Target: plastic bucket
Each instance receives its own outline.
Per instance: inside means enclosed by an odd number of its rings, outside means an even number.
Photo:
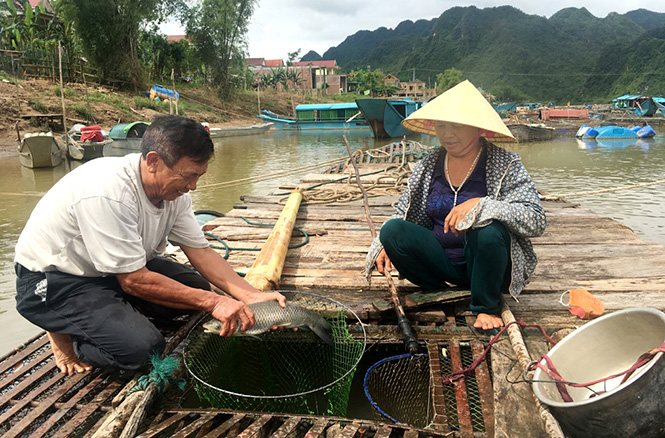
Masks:
[[[552,378],[539,368],[534,374],[533,390],[540,401],[546,405],[560,424],[563,431],[569,438],[624,437],[665,437],[665,362],[660,352],[647,364],[633,373],[630,379],[621,386],[622,376],[590,387],[597,392],[607,391],[598,395],[586,388],[567,387],[573,402],[563,401]],[[643,353],[660,346],[665,340],[665,314],[655,309],[647,308],[633,308],[612,313],[588,323],[559,342],[548,354],[561,376],[567,381],[579,383],[591,382],[623,371],[631,367]]]

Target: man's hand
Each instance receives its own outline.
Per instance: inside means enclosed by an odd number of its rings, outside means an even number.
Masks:
[[[286,308],[286,297],[281,294],[277,292],[264,292],[259,291],[255,292],[250,292],[242,299],[244,303],[248,305],[253,303],[272,300],[276,300],[282,308]]]
[[[246,304],[231,298],[219,296],[218,299],[211,312],[212,316],[222,322],[222,328],[220,332],[220,336],[231,336],[236,332],[238,321],[240,324],[239,329],[243,331],[252,327],[255,323],[255,318],[253,312],[248,308]]]
[[[451,232],[456,236],[460,236],[460,231],[458,231],[456,227],[477,204],[481,198],[472,198],[458,205],[453,208],[445,219],[444,224],[444,233]]]
[[[384,249],[382,249],[378,255],[375,262],[378,272],[382,274],[386,272],[390,273],[392,271],[392,267],[391,262]]]
[[[47,332],[55,358],[56,364],[60,371],[70,376],[74,376],[76,374],[90,371],[94,368],[85,362],[81,361],[75,353],[70,336],[48,332]]]

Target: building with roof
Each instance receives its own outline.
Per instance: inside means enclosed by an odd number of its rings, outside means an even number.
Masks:
[[[399,84],[400,90],[396,94],[402,97],[424,97],[427,91],[427,88],[425,83],[416,79],[415,81],[409,82],[400,82]]]
[[[266,67],[275,68],[283,67],[284,65],[284,63],[282,59],[274,59],[272,60],[265,60],[265,65]]]
[[[285,69],[297,72],[301,79],[298,88],[302,90],[317,90],[322,93],[329,94],[338,94],[347,92],[347,76],[339,73],[339,68],[335,60],[327,60],[303,62],[294,62],[290,65],[285,65],[282,59],[270,60],[263,58],[246,58],[246,64],[255,77],[255,83],[258,83],[258,78],[263,75],[274,74],[276,69]]]

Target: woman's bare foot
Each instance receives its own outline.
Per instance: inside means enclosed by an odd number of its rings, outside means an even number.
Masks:
[[[502,327],[504,325],[502,319],[497,315],[492,315],[481,313],[480,312],[477,316],[476,322],[474,323],[474,327],[480,329],[486,330],[490,330]]]
[[[80,373],[91,371],[93,367],[85,362],[81,361],[75,353],[70,336],[48,332],[47,332],[55,358],[56,364],[62,373],[66,373],[70,376]]]

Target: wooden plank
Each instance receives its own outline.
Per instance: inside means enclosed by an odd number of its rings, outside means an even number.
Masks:
[[[108,376],[104,373],[101,373],[85,386],[79,390],[68,400],[61,406],[58,409],[55,413],[51,414],[48,418],[31,436],[39,437],[44,435],[89,393],[103,381]]]
[[[353,421],[352,423],[345,425],[343,429],[341,434],[341,438],[353,438],[356,434],[357,433],[359,428],[360,428],[360,423],[354,422]]]
[[[482,361],[480,366],[476,368],[475,373],[485,428],[486,437],[493,437],[495,434],[494,403],[494,397],[492,389],[492,385],[487,360]],[[477,341],[472,341],[471,345],[474,361],[481,356],[485,349],[485,345]]]
[[[245,414],[239,413],[234,415],[219,426],[214,429],[204,436],[203,438],[218,438],[224,434],[230,429],[237,424],[244,418],[245,418]]]
[[[56,390],[40,403],[38,407],[31,409],[28,415],[23,418],[10,429],[4,436],[6,438],[13,438],[20,435],[41,415],[52,408],[56,401],[81,380],[87,376],[84,374],[78,374],[65,380]],[[52,384],[47,385],[42,385],[40,393],[47,389],[51,388]],[[58,374],[52,379],[53,383],[63,377],[62,374]],[[35,398],[37,394],[33,391],[30,395],[31,400]],[[28,400],[23,400],[27,404]]]
[[[374,436],[374,438],[389,438],[392,432],[392,430],[389,426],[385,425],[383,425],[378,429]]]
[[[0,391],[6,387],[11,384],[15,383],[18,378],[24,375],[40,364],[47,361],[53,354],[50,348],[49,349],[40,354],[35,358],[28,363],[15,369],[14,372],[7,375],[4,380],[0,381]],[[55,361],[49,361],[50,363]]]
[[[97,395],[92,401],[88,403],[75,414],[72,418],[68,420],[62,428],[58,429],[56,433],[50,438],[65,438],[70,436],[74,431],[78,427],[85,421],[112,395],[119,389],[122,383],[116,380],[111,382],[108,386]]]
[[[301,420],[297,417],[289,417],[275,432],[270,435],[274,438],[285,438],[293,433],[296,429]]]
[[[446,290],[431,292],[418,292],[410,294],[404,297],[404,307],[406,308],[413,309],[425,306],[463,300],[470,298],[471,294],[470,290],[451,289]]]
[[[175,413],[170,417],[151,428],[146,431],[136,438],[151,438],[157,435],[161,432],[187,416],[187,413]]]
[[[460,438],[473,438],[473,432],[470,414],[470,410],[464,377],[462,377],[454,382],[455,391],[457,406]],[[449,344],[450,359],[453,372],[459,371],[463,369],[460,347],[458,339],[452,339]]]
[[[637,277],[631,275],[620,278],[606,278],[596,279],[571,277],[552,282],[551,279],[547,279],[536,276],[531,280],[524,291],[524,295],[533,293],[556,292],[560,293],[570,289],[580,288],[589,290],[593,293],[602,291],[609,292],[617,291],[621,292],[640,291],[650,291],[655,292],[665,290],[665,276]]]
[[[45,375],[53,370],[56,366],[55,361],[51,361],[30,375],[30,376],[14,386],[0,397],[0,406],[3,406],[11,400],[18,398],[17,396],[40,380]],[[9,383],[16,383],[16,381],[12,382]],[[0,419],[2,419],[1,415]]]
[[[187,438],[198,430],[202,426],[213,419],[216,415],[214,412],[209,414],[203,414],[197,419],[174,434],[173,433],[172,438]]]
[[[328,424],[328,420],[324,418],[320,418],[314,423],[304,436],[304,438],[316,438],[322,436],[323,433]]]
[[[257,419],[245,429],[242,433],[238,435],[238,438],[253,438],[261,433],[268,423],[273,417],[272,415],[262,415]]]
[[[502,337],[493,347],[491,358],[493,372],[495,376],[493,386],[494,392],[495,424],[495,438],[527,437],[532,438],[544,438],[548,437],[533,401],[531,386],[527,383],[509,384],[506,379],[513,381],[521,380],[521,371],[519,365],[514,367],[515,355],[508,339]],[[541,354],[547,351],[545,342],[541,341],[526,340],[532,356]]]
[[[0,363],[0,374],[4,374],[7,370],[22,362],[23,360],[48,343],[48,338],[44,332],[43,332],[40,338],[36,340],[28,345],[22,350],[11,356],[7,358],[4,362]]]

